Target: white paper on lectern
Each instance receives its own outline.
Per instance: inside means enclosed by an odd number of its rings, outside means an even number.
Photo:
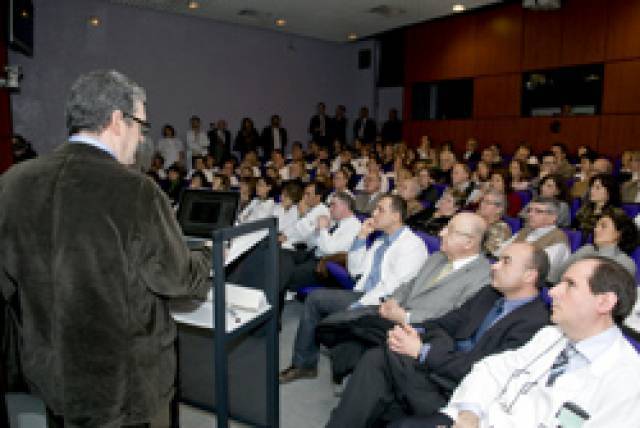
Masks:
[[[231,244],[225,257],[225,266],[230,264],[243,254],[256,245],[268,235],[268,229],[259,229],[261,230],[239,236],[231,240]]]
[[[264,313],[271,308],[263,291],[261,290],[230,284],[226,284],[227,313],[226,314],[226,331],[229,332]],[[189,300],[178,300],[170,302],[170,309],[171,315],[176,322],[203,328],[214,328],[213,322],[214,304],[214,300],[211,291],[205,301]]]

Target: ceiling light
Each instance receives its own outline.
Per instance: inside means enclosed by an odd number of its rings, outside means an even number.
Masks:
[[[351,32],[347,34],[347,38],[349,41],[353,41],[357,40],[357,34],[355,32]]]
[[[284,27],[286,24],[287,23],[285,19],[281,18],[275,20],[275,25],[279,27]]]
[[[454,4],[452,8],[454,12],[463,12],[465,10],[465,6],[462,4]]]
[[[101,23],[100,19],[96,16],[91,16],[88,21],[90,25],[94,27],[98,27]]]
[[[194,10],[194,9],[198,9],[200,6],[200,4],[196,1],[190,1],[188,4],[188,8]]]
[[[27,18],[29,17],[29,13],[28,11],[23,9],[22,11],[21,9],[20,16],[23,18]]]

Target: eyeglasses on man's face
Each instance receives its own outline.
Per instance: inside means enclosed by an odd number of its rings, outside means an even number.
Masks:
[[[151,128],[151,124],[147,121],[141,119],[131,114],[124,112],[123,113],[123,117],[129,118],[130,119],[136,122],[140,125],[142,135],[147,135],[149,132]]]

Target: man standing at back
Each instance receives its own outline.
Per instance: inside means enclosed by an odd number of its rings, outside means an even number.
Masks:
[[[174,297],[205,297],[208,289],[209,250],[189,253],[167,198],[151,180],[125,166],[131,164],[142,134],[149,125],[146,121],[144,89],[116,71],[95,71],[82,76],[73,84],[66,106],[69,141],[50,155],[11,169],[0,179],[0,289],[20,335],[20,359],[25,379],[31,391],[46,402],[49,426],[109,426],[168,425],[169,403],[174,393],[176,328],[168,312],[167,299]]]

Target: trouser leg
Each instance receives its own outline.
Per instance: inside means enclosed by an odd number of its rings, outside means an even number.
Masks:
[[[313,368],[317,366],[318,354],[318,346],[315,339],[315,328],[322,319],[328,315],[335,312],[347,309],[351,303],[355,302],[362,294],[347,290],[337,290],[319,289],[312,292],[306,299],[303,313],[298,328],[294,344],[293,360],[292,363],[294,367],[303,368]]]

